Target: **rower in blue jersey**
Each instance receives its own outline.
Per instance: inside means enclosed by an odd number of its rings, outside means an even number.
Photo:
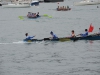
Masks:
[[[28,33],[24,34],[26,35],[26,40],[30,40],[34,38],[36,36],[28,36]]]
[[[51,33],[52,37],[51,39],[57,39],[58,38],[51,30],[50,35]]]
[[[80,34],[80,36],[84,37],[88,36],[88,31],[89,30],[85,29],[85,33],[84,34]]]

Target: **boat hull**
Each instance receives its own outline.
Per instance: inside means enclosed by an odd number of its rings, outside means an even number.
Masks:
[[[38,40],[39,39],[33,39],[31,40],[27,39],[22,40],[28,42],[43,41],[62,41],[60,42],[68,41],[72,41],[85,40],[100,40],[100,35],[89,35],[91,36],[83,37],[65,37],[61,38],[53,39],[46,38]]]
[[[36,17],[27,17],[30,19],[36,19],[42,17],[40,16]]]
[[[31,6],[38,6],[39,4],[39,2],[33,2],[32,1]]]
[[[58,9],[58,8],[55,10],[60,11],[67,11],[71,10],[71,8],[65,9],[61,10],[63,9]]]

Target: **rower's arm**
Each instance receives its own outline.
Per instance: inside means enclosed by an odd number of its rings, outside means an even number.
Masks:
[[[86,37],[87,36],[86,33],[85,34],[81,34],[82,37]]]

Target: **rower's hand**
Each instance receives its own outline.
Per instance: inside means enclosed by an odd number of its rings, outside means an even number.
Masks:
[[[80,36],[82,34],[79,34],[75,36]]]
[[[49,39],[52,39],[52,37],[49,37]]]

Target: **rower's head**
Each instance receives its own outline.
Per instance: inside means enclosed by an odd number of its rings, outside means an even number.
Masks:
[[[50,34],[53,35],[53,32],[51,30]]]
[[[39,12],[36,13],[39,14]]]
[[[89,30],[85,29],[86,32]]]
[[[74,30],[72,30],[72,33],[74,33]]]
[[[27,36],[28,36],[28,33],[24,34]]]
[[[28,13],[30,13],[29,11]]]

